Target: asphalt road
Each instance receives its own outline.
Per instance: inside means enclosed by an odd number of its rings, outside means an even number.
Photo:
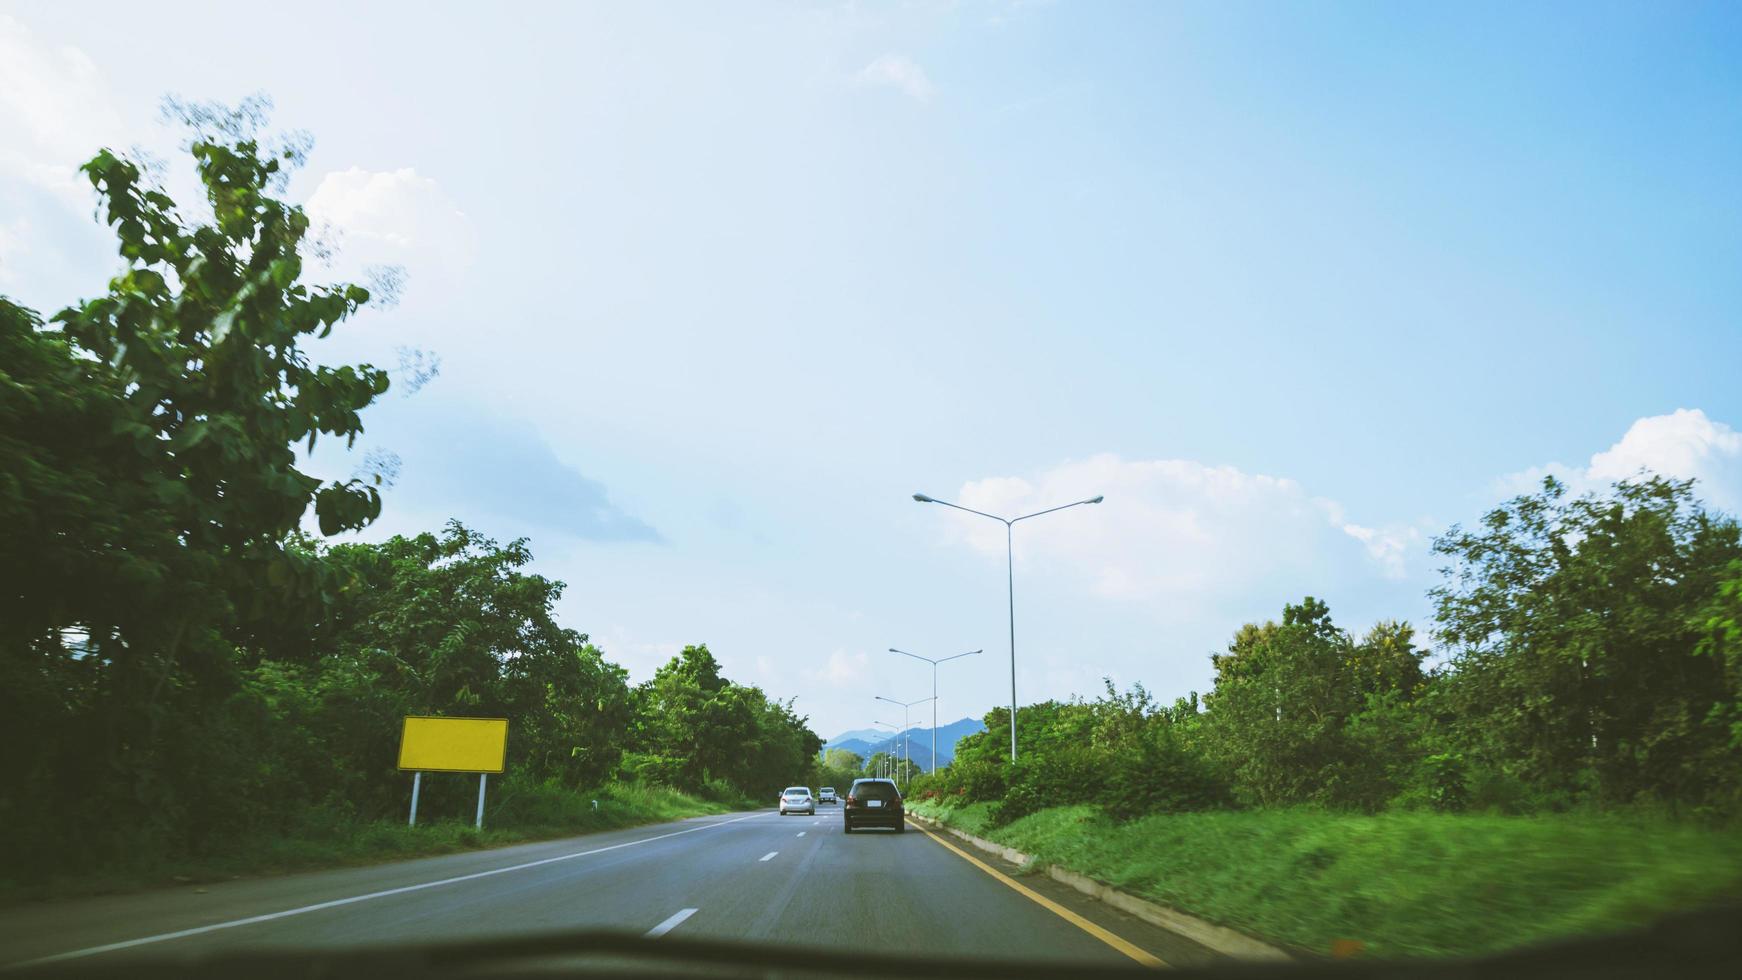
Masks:
[[[825,967],[828,958],[862,949],[1068,962],[1128,963],[1145,956],[1177,966],[1212,962],[1216,956],[1192,942],[1095,902],[1042,876],[1016,876],[976,851],[977,865],[911,825],[905,834],[875,829],[844,835],[838,810],[825,806],[816,818],[763,811],[702,818],[520,846],[340,870],[223,882],[101,898],[33,904],[0,910],[0,963],[16,964],[51,957],[183,957],[248,948],[303,948],[509,936],[567,929],[602,929],[781,944]]]

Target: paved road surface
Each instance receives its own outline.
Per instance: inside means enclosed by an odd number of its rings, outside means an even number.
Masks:
[[[908,832],[866,831],[844,836],[838,811],[827,807],[815,818],[762,811],[703,818],[521,846],[341,870],[235,881],[102,898],[27,905],[0,911],[0,964],[73,953],[100,957],[181,956],[242,948],[344,946],[381,942],[447,940],[571,929],[601,929],[790,944],[824,957],[861,949],[1043,960],[1131,963],[1133,949],[1175,966],[1206,963],[1216,956],[1196,944],[1088,899],[1039,875],[1013,879],[1088,922],[1078,922],[1011,887],[1002,871],[977,866],[911,825]]]

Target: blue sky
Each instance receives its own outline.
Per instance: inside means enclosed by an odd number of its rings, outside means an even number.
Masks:
[[[277,124],[313,131],[317,149],[288,192],[339,235],[335,276],[390,262],[409,273],[403,303],[360,320],[319,354],[389,363],[400,345],[435,351],[443,372],[421,392],[371,409],[364,445],[398,452],[403,467],[376,535],[434,527],[451,515],[499,537],[531,536],[541,571],[569,582],[561,613],[640,677],[686,642],[708,642],[734,675],[796,699],[825,735],[886,718],[870,697],[928,694],[927,668],[881,651],[988,652],[946,668],[943,715],[978,715],[1008,692],[1001,530],[911,502],[913,491],[1012,509],[1105,493],[1108,501],[1022,526],[1018,540],[1019,683],[1024,700],[1092,691],[1103,674],[1171,695],[1208,686],[1208,657],[1238,626],[1311,592],[1349,627],[1425,615],[1433,536],[1552,471],[1587,487],[1643,467],[1702,479],[1714,503],[1742,507],[1742,11],[1726,4],[557,4],[439,10],[420,5],[299,4],[293,13],[185,3],[144,19],[46,3],[0,4],[0,291],[45,309],[95,291],[115,262],[71,169],[97,145],[146,146],[171,159],[176,136],[156,122],[159,98],[274,97]],[[342,477],[357,461],[318,453],[312,467]]]

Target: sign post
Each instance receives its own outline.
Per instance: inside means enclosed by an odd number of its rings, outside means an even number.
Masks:
[[[399,770],[415,772],[409,822],[414,827],[423,771],[479,773],[479,790],[475,826],[481,829],[483,817],[488,774],[504,772],[508,721],[503,719],[408,716],[404,721],[398,764]]]

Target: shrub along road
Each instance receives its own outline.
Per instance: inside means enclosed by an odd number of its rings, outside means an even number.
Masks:
[[[992,825],[989,804],[949,807],[915,801],[914,812],[1172,907],[1299,951],[1326,955],[1340,942],[1357,943],[1371,955],[1405,957],[1485,954],[1547,940],[1621,932],[1661,916],[1742,893],[1742,836],[1733,829],[1672,822],[1646,814],[1559,814],[1524,817],[1416,812],[1361,815],[1307,809],[1158,814],[1121,824],[1086,805],[1045,809],[1003,826]]]

